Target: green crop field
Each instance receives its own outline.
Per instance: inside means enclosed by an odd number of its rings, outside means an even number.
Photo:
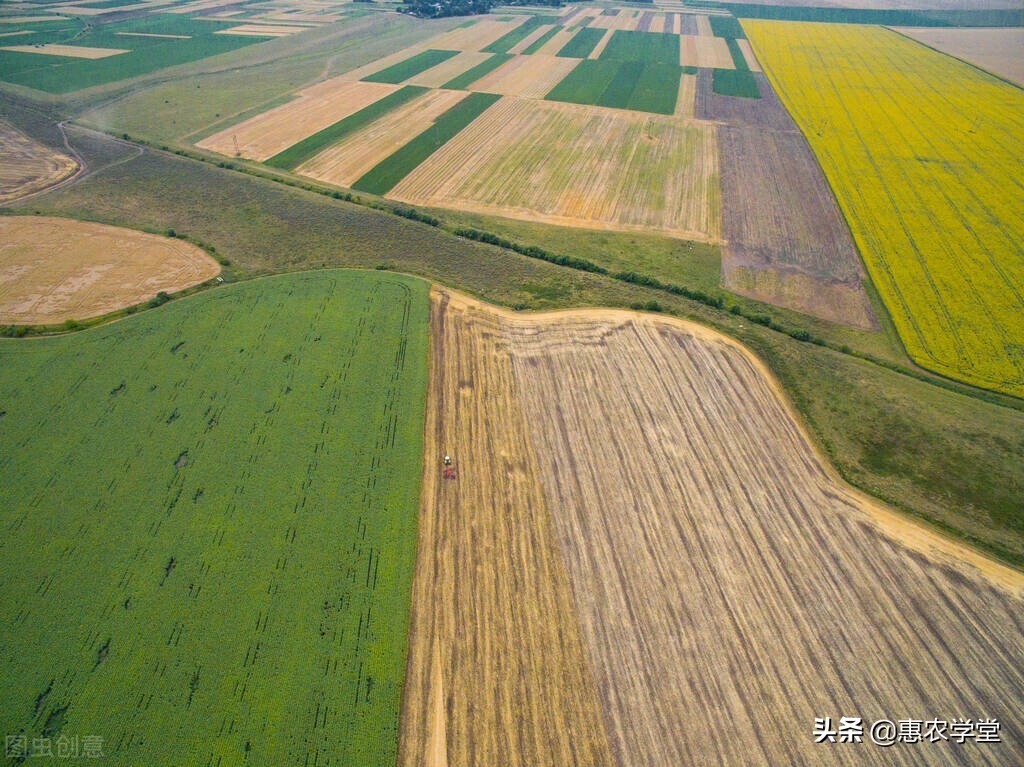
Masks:
[[[354,189],[375,194],[385,194],[421,163],[480,115],[485,110],[501,98],[498,94],[470,93],[457,104],[438,117],[432,126],[378,164],[353,184]]]
[[[454,89],[458,90],[465,89],[473,83],[493,71],[512,58],[512,54],[494,54],[490,58],[471,68],[444,84],[444,89]]]
[[[725,69],[715,68],[712,74],[712,87],[714,92],[723,95],[750,98],[760,98],[757,81],[751,72],[746,69]]]
[[[427,50],[413,56],[406,60],[363,78],[364,81],[397,84],[433,67],[458,54],[458,51],[435,50]]]
[[[617,30],[613,34],[600,57],[603,60],[642,61],[646,63],[655,63],[680,65],[680,50],[679,37],[675,34]]]
[[[171,66],[198,60],[266,41],[271,38],[215,34],[235,24],[191,19],[174,14],[154,14],[145,17],[85,28],[80,21],[66,21],[59,25],[46,24],[32,34],[12,38],[12,45],[67,44],[86,47],[128,50],[99,60],[0,50],[0,80],[52,93],[64,93],[143,75]],[[148,37],[118,34],[122,32],[187,36],[187,39]]]
[[[63,337],[0,344],[0,485],[3,489],[0,577],[6,615],[0,627],[1,729],[53,741],[100,737],[105,764],[395,764],[417,522],[426,370],[427,285],[419,280],[381,273],[326,271],[270,278],[219,288],[110,325]]]
[[[572,58],[587,58],[604,36],[606,30],[595,28],[584,27],[579,29],[573,38],[557,52],[557,56]]]
[[[594,60],[584,60],[554,87],[545,98],[549,100],[636,110],[664,114],[673,114],[678,96],[679,78],[683,71],[678,65],[654,62],[607,60],[603,58]]]
[[[555,24],[559,21],[559,17],[549,16],[531,16],[524,22],[483,49],[484,52],[499,53],[508,53],[509,49],[516,45],[539,27],[550,24]]]
[[[522,53],[529,55],[535,53],[541,49],[550,39],[563,30],[563,27],[559,26],[554,26],[538,38],[525,49]]]
[[[401,89],[384,97],[353,114],[312,135],[265,161],[267,165],[288,170],[292,170],[316,155],[328,146],[361,128],[400,105],[426,92],[427,88],[415,86],[406,86]]]

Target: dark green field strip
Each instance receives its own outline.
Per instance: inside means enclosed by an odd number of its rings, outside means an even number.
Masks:
[[[713,69],[712,88],[714,92],[721,95],[751,98],[760,98],[757,82],[752,72],[743,70]]]
[[[735,17],[744,18],[860,24],[888,26],[961,27],[1015,27],[1024,26],[1024,8],[1011,8],[940,10],[847,8],[837,7],[815,7],[745,3],[720,3],[690,2],[694,6],[706,6],[729,10]]]
[[[584,60],[546,95],[547,100],[636,110],[664,114],[673,114],[678,96],[679,80],[683,69],[675,64],[606,60]]]
[[[731,39],[741,38],[745,38],[746,36],[738,20],[731,16],[709,16],[712,31],[715,36]]]
[[[388,95],[297,143],[265,161],[267,165],[286,170],[292,170],[349,134],[367,125],[396,107],[428,91],[428,87],[406,86],[401,89]]]
[[[646,63],[654,63],[679,64],[680,55],[679,46],[679,36],[674,34],[616,30],[601,55],[600,59],[635,61],[642,61]]]
[[[416,550],[427,354],[428,284],[395,274],[333,270],[273,277],[220,287],[102,327],[30,343],[0,343],[0,389],[4,450],[0,451],[0,524],[35,543],[0,548],[0,575],[6,608],[19,618],[0,622],[0,683],[4,692],[0,728],[48,738],[55,730],[101,735],[104,765],[242,764],[252,751],[266,764],[394,765],[406,659],[411,582]]]
[[[363,81],[394,84],[400,83],[405,80],[429,69],[458,54],[460,51],[437,50],[431,49],[419,53],[408,59],[363,78]]]
[[[99,9],[123,7],[133,6],[140,4],[144,0],[103,0],[96,2],[76,3],[76,7]]]
[[[735,38],[726,38],[726,43],[728,47],[736,69],[742,71],[750,71],[750,68],[742,51]]]
[[[576,34],[556,55],[560,57],[578,58],[583,59],[587,58],[604,36],[606,30],[598,28],[581,27]]]
[[[353,189],[379,195],[385,194],[421,163],[480,115],[485,110],[500,99],[500,94],[472,93],[438,117],[433,125],[369,171],[353,184]]]
[[[460,90],[465,89],[474,82],[480,79],[514,57],[510,54],[494,54],[490,58],[471,68],[449,81],[443,85],[444,89]]]
[[[542,35],[523,51],[523,54],[530,55],[540,50],[554,35],[563,30],[563,26],[554,26]]]
[[[486,47],[481,50],[485,52],[496,53],[506,53],[514,46],[520,42],[539,27],[549,24],[555,24],[559,21],[559,17],[549,16],[532,16],[526,21]]]

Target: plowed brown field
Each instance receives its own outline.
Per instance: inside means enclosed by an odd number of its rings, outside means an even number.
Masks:
[[[73,174],[79,167],[77,162],[69,156],[46,147],[0,119],[0,204],[44,189]]]
[[[421,764],[429,742],[440,764],[607,764],[609,743],[615,764],[850,764],[1018,764],[1024,760],[1024,732],[1019,714],[1024,687],[1024,578],[877,507],[839,482],[815,452],[762,365],[739,345],[697,325],[647,315],[602,310],[529,316],[493,311],[452,294],[434,292],[425,478],[402,743],[402,764]],[[857,715],[865,720],[997,718],[1002,743],[908,743],[886,748],[864,743],[814,744],[814,720]],[[459,477],[441,480],[440,455],[454,454]]]
[[[0,216],[0,324],[50,324],[93,317],[152,298],[159,291],[175,292],[210,279],[219,273],[220,268],[216,261],[199,248],[183,241],[118,227],[69,219],[34,216]]]

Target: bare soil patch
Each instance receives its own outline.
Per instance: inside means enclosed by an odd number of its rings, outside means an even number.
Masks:
[[[971,63],[988,71],[1018,83],[1024,86],[1024,27],[1010,28],[894,28],[898,31],[931,47]]]

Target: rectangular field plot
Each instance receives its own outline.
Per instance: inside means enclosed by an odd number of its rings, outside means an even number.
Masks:
[[[0,50],[24,53],[87,59],[101,59],[120,54],[128,53],[129,49],[116,49],[54,44],[44,44],[40,45],[8,46],[0,47]]]
[[[570,74],[579,62],[574,59],[561,58],[537,54],[530,56],[516,56],[491,73],[473,83],[471,89],[475,91],[528,98],[542,98],[565,77]]]
[[[726,40],[722,38],[681,35],[679,39],[679,63],[683,66],[694,66],[702,68],[717,68],[730,69],[734,68],[734,60]]]
[[[585,60],[576,67],[546,95],[548,100],[634,110],[665,114],[675,114],[681,71],[679,65],[671,64],[608,60],[602,59],[596,60]]]
[[[558,17],[548,16],[530,16],[524,21],[518,24],[507,33],[482,49],[494,53],[508,53],[514,47],[540,27],[558,23]]]
[[[649,63],[679,64],[679,44],[677,36],[673,35],[619,30],[615,31],[601,54],[601,59],[611,59],[629,61],[641,61]]]
[[[582,59],[589,57],[596,47],[607,34],[607,30],[594,29],[585,27],[578,30],[569,42],[557,52],[557,56]]]
[[[253,752],[265,764],[395,764],[403,678],[421,471],[428,309],[425,283],[395,275],[326,270],[225,286],[98,329],[28,344],[0,343],[0,389],[5,443],[18,448],[0,454],[0,525],[33,545],[0,548],[0,572],[9,619],[0,622],[1,729],[57,740],[53,727],[101,738],[104,765],[243,764]]]
[[[493,54],[471,51],[467,51],[450,58],[407,79],[407,84],[421,86],[439,88],[469,71],[491,58]]]
[[[306,138],[398,90],[402,86],[348,80],[342,77],[323,82],[301,92],[297,99],[224,130],[199,142],[197,146],[231,156],[239,156],[260,161],[270,158]]]
[[[907,351],[919,364],[948,376],[1020,396],[1024,395],[1024,214],[1021,204],[1020,147],[1024,145],[1024,90],[885,29],[864,26],[747,21],[744,25],[758,58],[783,101],[809,141],[837,197],[870,274],[892,316]]]
[[[477,22],[469,26],[456,28],[429,40],[429,45],[434,48],[446,50],[481,51],[523,23],[523,19],[517,19],[510,21],[501,21],[486,19]]]
[[[1024,27],[972,29],[966,28],[904,28],[895,30],[938,50],[966,61],[1024,86]]]
[[[574,226],[616,229],[653,229],[689,239],[718,240],[719,230],[717,167],[713,126],[684,123],[674,118],[548,102],[506,98],[485,113],[412,172],[388,195],[413,204],[438,205]]]
[[[401,83],[406,80],[434,67],[458,55],[458,51],[451,51],[430,49],[421,52],[405,60],[366,76],[360,79],[369,82],[390,83],[394,84]]]
[[[397,108],[317,155],[297,168],[300,174],[348,187],[372,168],[432,125],[439,116],[467,96],[463,91],[432,90]]]

